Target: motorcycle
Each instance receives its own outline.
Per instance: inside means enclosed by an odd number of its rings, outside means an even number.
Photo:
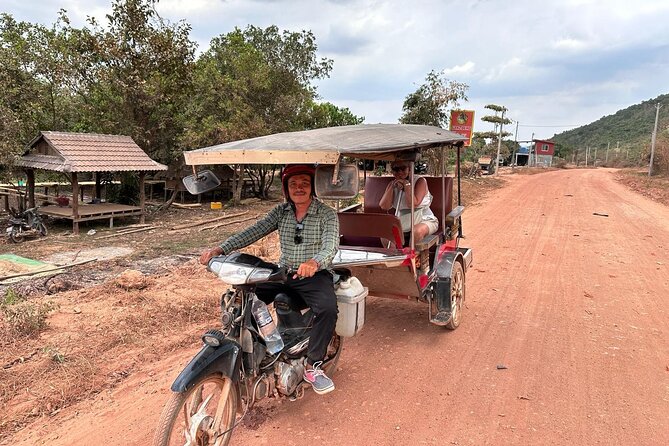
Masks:
[[[37,234],[40,236],[46,236],[48,233],[47,229],[38,211],[39,207],[36,207],[27,209],[21,213],[17,212],[13,209],[10,210],[11,215],[8,221],[8,226],[6,229],[6,233],[11,242],[17,243],[21,243],[27,235],[28,236]]]
[[[278,321],[277,328],[284,346],[275,354],[270,353],[276,346],[265,340],[265,325],[259,326],[252,309],[257,298],[255,291],[258,283],[285,282],[291,271],[248,254],[234,253],[212,258],[208,265],[208,270],[217,274],[220,279],[233,286],[221,297],[221,329],[208,330],[202,337],[204,346],[182,371],[171,386],[173,393],[164,408],[154,438],[154,446],[180,445],[193,446],[215,445],[222,446],[228,445],[233,431],[256,402],[268,397],[298,399],[304,395],[304,387],[310,385],[303,381],[304,367],[313,319],[312,310],[298,297],[280,293],[275,297],[274,304]],[[334,332],[321,368],[330,376],[335,370],[342,350],[343,339]]]

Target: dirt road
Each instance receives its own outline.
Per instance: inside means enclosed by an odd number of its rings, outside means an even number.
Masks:
[[[453,333],[428,324],[424,305],[372,298],[368,304],[368,319],[361,335],[347,342],[336,378],[337,391],[323,397],[310,392],[299,402],[272,403],[263,407],[233,436],[233,445],[312,445],[585,444],[669,444],[669,209],[627,190],[614,181],[610,170],[561,170],[532,176],[510,176],[508,186],[493,193],[483,204],[464,212],[465,244],[474,248],[474,264],[467,277],[467,297],[464,321]],[[116,389],[32,424],[13,438],[12,445],[148,445],[170,383],[196,347],[177,352],[136,372]]]

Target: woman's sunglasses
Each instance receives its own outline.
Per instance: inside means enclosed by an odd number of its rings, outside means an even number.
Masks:
[[[394,166],[391,168],[393,172],[398,172],[403,171],[408,169],[408,166]]]
[[[295,228],[294,243],[297,245],[301,244],[303,240],[303,238],[301,233],[305,226],[301,223],[297,223]]]

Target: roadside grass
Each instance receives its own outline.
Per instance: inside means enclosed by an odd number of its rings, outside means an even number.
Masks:
[[[636,169],[624,169],[619,171],[616,176],[616,180],[638,193],[663,204],[669,206],[669,177],[667,174],[648,177],[648,171]]]
[[[85,294],[94,300],[86,301],[81,290],[60,293],[57,297],[61,310],[54,314],[55,321],[40,335],[25,339],[3,337],[1,341],[0,362],[5,365],[0,369],[0,403],[5,409],[0,417],[0,442],[39,416],[52,415],[70,405],[117,385],[133,372],[143,361],[160,359],[161,354],[192,343],[194,338],[192,331],[214,323],[218,315],[220,297],[224,284],[204,274],[201,267],[192,261],[143,289],[119,292],[119,287],[112,281],[86,290]],[[188,279],[200,275],[204,276],[201,282],[184,287]],[[25,399],[26,390],[31,397]]]
[[[487,194],[496,189],[503,187],[505,183],[504,176],[496,176],[488,176],[476,178],[462,178],[462,202],[464,206],[473,206],[478,204]],[[457,203],[457,190],[454,190],[454,207]]]
[[[52,311],[56,310],[58,306],[53,301],[37,302],[31,302],[24,296],[10,287],[5,291],[3,299],[0,302],[0,310],[3,319],[2,328],[5,339],[19,339],[36,335],[47,328],[48,324],[47,320],[48,316]]]

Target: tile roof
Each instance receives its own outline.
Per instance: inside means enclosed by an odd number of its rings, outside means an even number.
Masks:
[[[27,146],[27,151],[18,162],[18,166],[65,172],[102,172],[125,171],[152,171],[167,170],[166,166],[151,159],[129,136],[43,131]],[[31,153],[35,147],[42,139],[59,155],[50,155]]]

